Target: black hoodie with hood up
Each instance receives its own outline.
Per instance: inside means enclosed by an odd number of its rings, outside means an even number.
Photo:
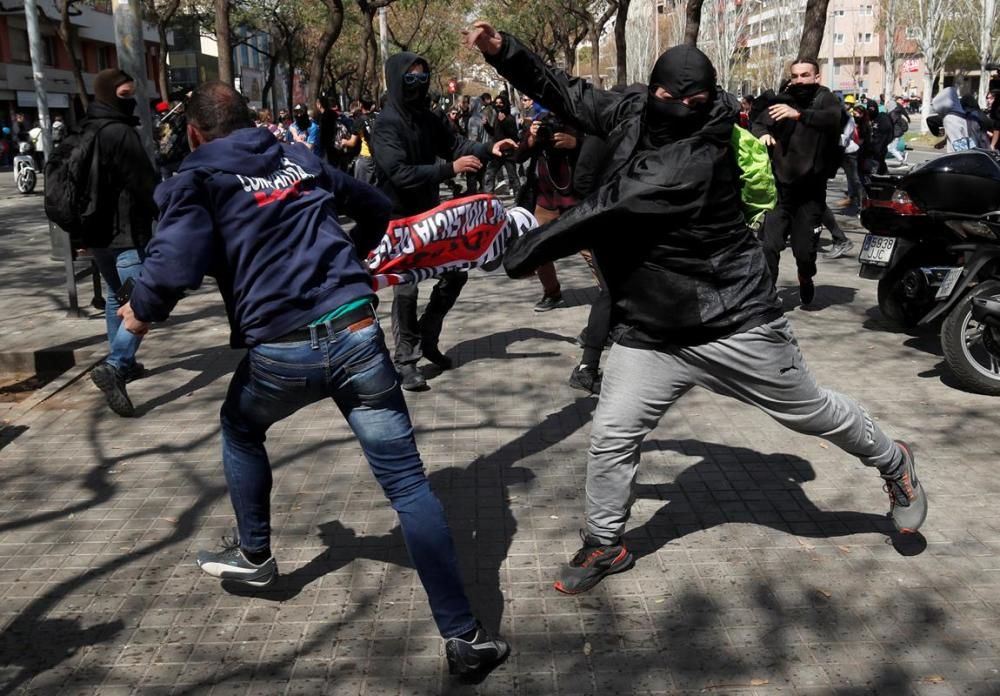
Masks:
[[[404,99],[403,77],[415,63],[421,62],[429,73],[429,67],[424,59],[414,53],[402,52],[392,56],[386,61],[387,102],[374,125],[372,140],[372,152],[380,177],[382,191],[392,200],[394,216],[405,216],[427,211],[440,203],[439,184],[455,176],[452,162],[461,156],[474,155],[484,162],[491,158],[488,146],[472,142],[452,132],[440,118],[431,111],[427,102],[417,105],[407,104]],[[439,163],[438,158],[444,159],[445,163]]]
[[[501,52],[486,60],[516,87],[582,131],[606,139],[609,156],[593,193],[557,220],[515,240],[505,253],[504,266],[511,277],[525,276],[545,262],[565,257],[583,249],[591,249],[607,283],[612,300],[616,342],[633,348],[654,349],[701,344],[751,329],[782,316],[761,248],[744,220],[741,196],[741,172],[730,141],[740,110],[734,97],[717,89],[698,130],[688,137],[657,146],[651,143],[646,123],[648,90],[620,93],[597,89],[590,83],[549,66],[510,35],[504,34]]]

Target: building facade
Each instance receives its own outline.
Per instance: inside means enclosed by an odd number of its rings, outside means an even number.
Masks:
[[[23,0],[6,0],[0,19],[0,122],[12,123],[17,112],[24,113],[32,123],[37,119],[37,113]],[[78,92],[72,71],[70,54],[56,32],[59,14],[55,0],[38,0],[39,18],[43,47],[44,83],[52,115],[61,114],[71,125],[77,120],[79,103],[75,97]],[[87,5],[77,4],[71,20],[76,36],[76,51],[81,63],[83,82],[91,95],[93,79],[100,70],[118,66],[114,25],[110,0],[98,0]],[[150,98],[158,98],[158,63],[159,45],[156,28],[144,22],[145,64]]]

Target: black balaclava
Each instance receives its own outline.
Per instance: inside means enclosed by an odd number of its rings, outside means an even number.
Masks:
[[[644,115],[644,123],[646,136],[650,144],[656,147],[689,137],[705,126],[709,119],[711,108],[716,96],[716,72],[709,58],[696,47],[680,45],[671,48],[662,54],[653,67],[649,81],[649,94]],[[709,92],[709,100],[703,105],[687,106],[680,99],[705,91]],[[662,87],[673,96],[669,99],[660,99],[655,96],[656,87]]]
[[[494,101],[494,107],[497,112],[502,113],[508,116],[510,115],[510,105],[505,99],[499,98]]]
[[[125,115],[132,115],[138,102],[133,98],[124,98],[118,97],[116,91],[123,84],[134,81],[132,77],[125,72],[117,68],[111,68],[99,72],[95,77],[93,85],[96,100],[114,108]]]

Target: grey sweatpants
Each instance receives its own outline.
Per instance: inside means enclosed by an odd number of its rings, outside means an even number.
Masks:
[[[623,533],[630,511],[642,440],[653,430],[668,408],[695,385],[755,406],[794,431],[821,437],[883,472],[892,470],[902,459],[898,449],[857,403],[845,396],[819,387],[806,365],[790,325],[784,317],[770,323],[730,337],[694,347],[677,347],[665,352],[613,346],[607,359],[598,406],[593,421],[587,470],[586,507],[588,533],[609,544]]]

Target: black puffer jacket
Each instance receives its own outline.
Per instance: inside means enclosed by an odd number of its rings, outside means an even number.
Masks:
[[[99,209],[109,211],[113,217],[112,227],[114,236],[108,247],[145,249],[152,235],[152,222],[158,212],[152,194],[160,181],[136,129],[140,120],[100,101],[94,101],[87,107],[86,122],[101,127],[97,143],[99,154]]]
[[[709,123],[693,137],[657,148],[643,146],[642,123],[647,93],[617,93],[595,89],[590,83],[549,67],[515,39],[505,34],[500,54],[486,58],[512,84],[583,131],[606,139],[610,154],[598,188],[579,205],[563,214],[559,219],[518,240],[508,249],[504,263],[509,276],[525,276],[543,263],[592,248],[611,295],[617,341],[627,346],[653,349],[676,345],[697,345],[750,329],[780,316],[782,311],[768,273],[762,251],[747,227],[742,214],[740,172],[730,140],[740,110],[734,98],[722,92],[713,105]]]
[[[441,118],[429,109],[429,105],[416,108],[403,104],[403,77],[416,62],[423,62],[427,70],[427,62],[414,53],[402,52],[389,57],[385,67],[388,85],[388,99],[375,124],[372,137],[372,153],[382,182],[381,189],[393,202],[393,213],[398,216],[415,214],[431,209],[440,203],[439,185],[454,176],[453,161],[461,156],[475,155],[483,161],[489,160],[490,152],[487,146],[469,141],[451,131]]]

